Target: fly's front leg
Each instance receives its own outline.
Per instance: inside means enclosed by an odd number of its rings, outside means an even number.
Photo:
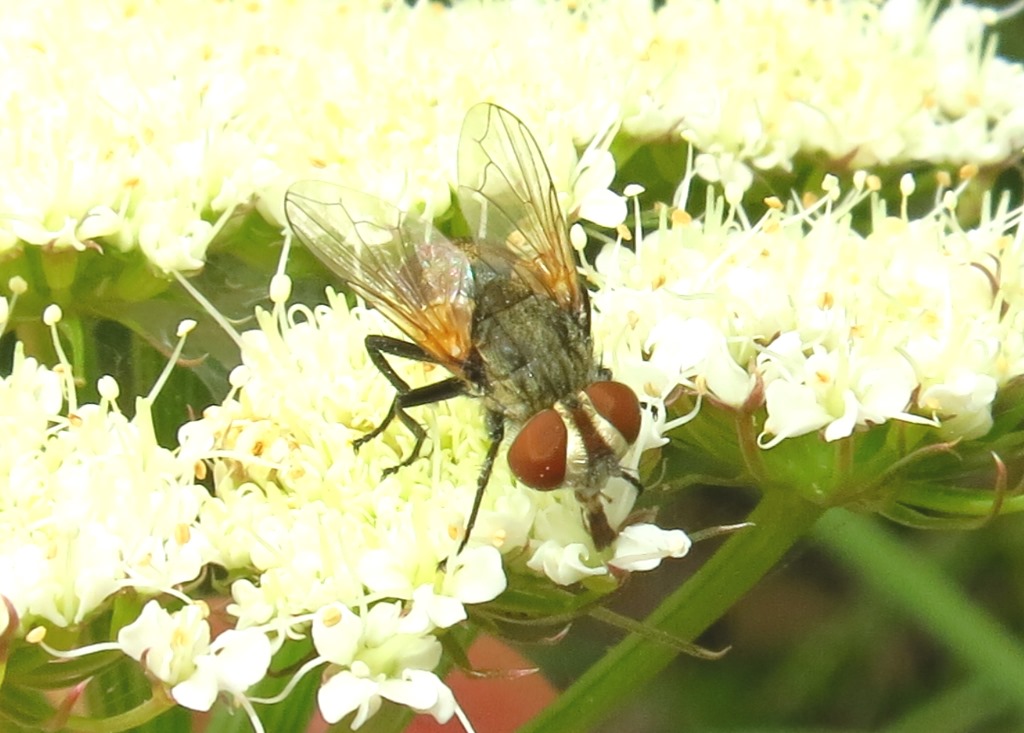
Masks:
[[[356,450],[382,433],[396,417],[416,438],[415,446],[409,456],[396,465],[384,470],[384,476],[390,475],[399,469],[412,463],[418,456],[426,437],[424,428],[405,411],[409,408],[446,400],[465,394],[465,386],[461,379],[451,377],[434,384],[412,389],[397,373],[384,355],[431,363],[439,363],[430,354],[415,344],[386,336],[366,336],[365,345],[371,361],[395,388],[396,394],[388,413],[380,424],[368,433],[355,441],[353,445]]]
[[[486,415],[486,427],[491,444],[485,457],[478,480],[476,493],[464,534],[457,551],[456,555],[462,552],[468,542],[470,535],[475,524],[485,490],[489,480],[497,454],[504,436],[505,428],[504,416],[500,412],[488,411]]]

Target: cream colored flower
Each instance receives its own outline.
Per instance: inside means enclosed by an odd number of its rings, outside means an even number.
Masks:
[[[820,430],[827,441],[843,438],[860,429],[892,420],[938,425],[945,436],[967,438],[982,436],[991,424],[991,407],[999,387],[1024,373],[1021,332],[1024,322],[1020,268],[1022,211],[1000,206],[975,229],[963,232],[950,210],[956,194],[921,219],[886,216],[881,201],[855,191],[843,198],[831,193],[810,208],[772,209],[756,223],[715,201],[699,222],[679,215],[637,241],[635,253],[618,244],[608,245],[596,261],[595,326],[609,363],[618,376],[652,397],[665,396],[677,383],[737,409],[762,388],[767,412],[760,443],[767,449],[785,439]],[[857,207],[871,207],[873,226],[865,237],[852,228],[851,212]]]
[[[62,0],[48,3],[6,3],[0,11],[0,83],[7,135],[0,141],[0,162],[8,175],[0,185],[0,251],[25,246],[138,250],[159,269],[188,272],[200,267],[225,218],[253,203],[262,216],[282,224],[281,193],[294,180],[317,177],[362,189],[405,207],[422,202],[437,215],[449,208],[459,124],[472,104],[493,100],[520,115],[538,136],[559,190],[602,223],[615,219],[622,206],[605,187],[591,188],[601,164],[590,160],[591,175],[577,176],[578,148],[618,127],[641,138],[681,135],[700,148],[699,171],[739,193],[751,183],[754,169],[787,168],[798,154],[818,154],[859,167],[907,162],[1001,164],[1024,146],[1024,70],[989,52],[985,13],[958,3],[935,18],[933,3],[907,0],[808,3],[801,0],[671,0],[656,10],[643,0],[596,0],[583,4],[539,1],[438,4],[381,2],[207,3],[202,0],[86,2]]]
[[[119,589],[131,587],[145,594],[159,594],[197,578],[210,557],[207,541],[194,522],[208,493],[194,482],[193,463],[160,446],[153,434],[149,401],[139,398],[136,417],[129,419],[112,403],[118,388],[109,376],[100,381],[101,403],[77,405],[70,367],[66,362],[51,370],[24,356],[20,343],[16,346],[12,374],[0,381],[0,482],[5,490],[0,518],[0,591],[26,623],[45,620],[60,627],[81,623]]]
[[[538,492],[515,483],[502,453],[497,461],[468,547],[456,557],[488,444],[480,402],[466,397],[412,410],[429,435],[420,458],[395,473],[386,472],[411,452],[415,438],[398,423],[356,451],[352,444],[382,420],[395,394],[368,357],[363,340],[370,333],[394,333],[393,327],[374,311],[348,307],[341,298],[329,293],[328,304],[309,309],[298,305],[257,312],[259,328],[241,335],[243,364],[233,375],[233,395],[181,430],[182,454],[211,458],[216,496],[201,509],[200,528],[214,542],[220,564],[249,576],[234,583],[231,610],[241,627],[303,628],[313,613],[315,641],[324,660],[335,667],[320,694],[322,712],[333,719],[356,709],[360,721],[374,712],[383,698],[399,701],[399,689],[419,690],[413,709],[448,717],[447,694],[429,673],[440,659],[439,631],[466,618],[474,604],[490,603],[510,585],[546,577],[555,584],[570,584],[589,576],[609,576],[611,567],[648,570],[666,557],[682,557],[689,544],[652,527],[599,554],[587,532],[579,503],[570,490]],[[622,480],[606,487],[609,520],[616,526],[626,521],[636,492]],[[364,641],[368,630],[389,608],[403,641],[380,645]],[[395,361],[402,376],[415,386],[445,377],[443,370],[429,364]]]

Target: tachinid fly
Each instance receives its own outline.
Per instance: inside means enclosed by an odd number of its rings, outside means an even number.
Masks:
[[[619,464],[638,434],[641,420],[639,401],[630,388],[612,380],[594,357],[590,325],[590,307],[551,177],[536,141],[521,120],[503,108],[482,103],[468,111],[461,133],[458,155],[458,200],[473,237],[467,241],[448,241],[427,222],[366,194],[324,182],[306,181],[292,185],[285,198],[285,213],[293,231],[349,288],[393,322],[411,341],[368,335],[365,343],[370,358],[397,391],[384,422],[357,441],[356,447],[378,436],[396,417],[417,437],[412,453],[388,473],[416,460],[427,433],[406,409],[467,394],[484,400],[490,443],[460,549],[468,540],[506,428],[516,432],[507,454],[511,470],[520,481],[540,491],[571,487],[583,507],[590,532],[598,549],[606,548],[616,536],[605,515],[602,491],[610,477],[622,476],[639,490],[642,484]],[[452,375],[437,383],[412,389],[388,363],[388,356],[437,363]]]

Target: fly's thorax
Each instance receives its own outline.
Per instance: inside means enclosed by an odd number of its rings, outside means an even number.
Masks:
[[[570,398],[597,377],[597,371],[590,335],[574,314],[561,308],[551,300],[536,293],[519,280],[496,278],[480,286],[479,281],[473,328],[473,344],[479,360],[482,391],[489,407],[503,414],[514,423],[521,423],[560,400]]]

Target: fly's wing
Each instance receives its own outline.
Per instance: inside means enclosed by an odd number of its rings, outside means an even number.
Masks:
[[[550,174],[537,142],[521,120],[501,107],[487,103],[474,106],[467,114],[461,132],[458,155],[459,202],[484,259],[488,250],[496,250],[497,258],[511,261],[514,270],[536,292],[550,298],[561,307],[572,312],[589,328],[589,302],[577,273],[575,256],[569,241],[567,228]]]
[[[375,197],[330,183],[309,180],[294,184],[285,195],[285,212],[289,225],[299,239],[337,276],[353,291],[382,313],[411,339],[457,376],[463,376],[462,366],[470,351],[473,307],[473,277],[468,256],[425,222]]]

